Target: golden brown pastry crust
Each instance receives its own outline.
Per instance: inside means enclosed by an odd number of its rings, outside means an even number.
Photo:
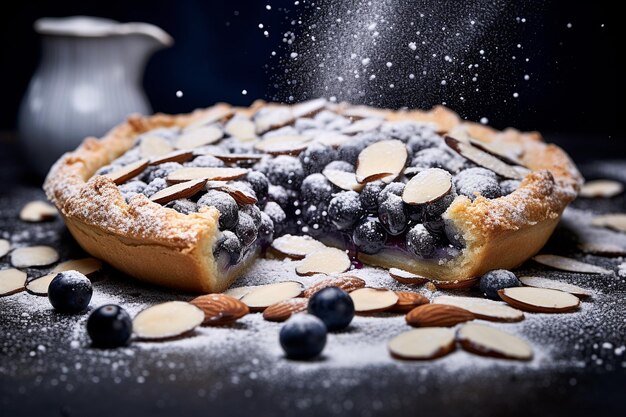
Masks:
[[[255,258],[255,252],[224,276],[217,271],[212,252],[218,230],[217,224],[219,212],[212,208],[203,208],[197,213],[185,215],[150,201],[144,195],[135,195],[127,204],[114,183],[107,178],[93,175],[97,170],[129,150],[139,134],[159,127],[186,126],[217,108],[229,108],[228,104],[218,104],[212,108],[175,116],[160,114],[148,117],[133,116],[100,139],[88,138],[74,151],[66,154],[52,167],[44,186],[47,195],[60,211],[71,233],[86,251],[134,277],[163,286],[194,292],[217,292],[225,290]],[[475,138],[487,142],[505,142],[523,149],[521,159],[533,172],[526,177],[519,188],[510,195],[492,200],[479,197],[472,201],[465,197],[458,197],[443,216],[459,229],[467,243],[462,255],[443,264],[399,256],[388,250],[374,256],[360,255],[361,259],[374,265],[398,267],[439,280],[467,279],[496,268],[513,268],[534,254],[546,243],[566,205],[574,199],[582,180],[574,164],[559,147],[545,144],[538,133],[522,133],[512,129],[499,132],[481,125],[461,122],[457,115],[444,107],[438,107],[429,112],[414,110],[395,111],[338,104],[333,110],[346,114],[369,113],[390,120],[410,120],[433,123],[439,132],[462,129]],[[237,112],[250,115],[263,106],[276,106],[257,101],[249,109],[233,108]]]

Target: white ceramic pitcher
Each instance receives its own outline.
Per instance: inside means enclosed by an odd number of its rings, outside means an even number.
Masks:
[[[172,44],[173,40],[167,33],[154,25],[143,23],[121,23],[107,19],[77,16],[64,18],[43,18],[35,22],[35,30],[43,36],[41,61],[30,83],[20,108],[18,123],[20,141],[34,170],[44,176],[54,161],[65,152],[75,148],[86,136],[100,136],[133,112],[149,114],[153,111],[142,88],[143,72],[148,59],[156,51]]]

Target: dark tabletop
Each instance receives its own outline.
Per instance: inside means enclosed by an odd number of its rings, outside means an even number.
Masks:
[[[197,349],[193,344],[167,349],[131,347],[108,351],[90,348],[86,335],[75,324],[85,317],[56,314],[42,297],[26,307],[11,297],[0,298],[0,416],[136,416],[140,415],[177,416],[189,415],[224,416],[292,415],[303,416],[348,415],[371,416],[385,415],[466,416],[493,415],[545,416],[622,415],[626,412],[626,312],[626,279],[616,274],[602,277],[546,271],[534,264],[525,264],[521,271],[559,278],[593,289],[597,294],[579,313],[528,319],[522,332],[540,346],[541,357],[528,364],[466,356],[450,362],[384,364],[371,366],[333,364],[332,357],[323,357],[316,363],[304,364],[261,353],[266,335],[252,333],[242,327],[216,331],[216,337],[227,339],[225,332],[250,332],[249,340],[237,336],[233,345],[216,343],[212,349]],[[63,260],[84,255],[59,220],[34,227],[16,220],[20,209],[27,201],[43,198],[38,179],[31,177],[13,141],[0,141],[0,237],[11,236],[16,243],[47,243],[59,249]],[[126,300],[160,299],[167,292],[139,283],[106,269],[93,286],[111,298],[122,297]],[[626,160],[587,161],[580,167],[587,177],[614,177],[626,182]],[[623,212],[626,206],[624,195],[606,200],[578,200],[572,206],[577,209],[572,221],[591,212]],[[546,248],[550,252],[579,257],[571,232],[565,224],[558,229]],[[616,271],[623,258],[586,257],[587,261]],[[571,142],[575,157],[585,158],[582,140]],[[358,326],[350,332],[368,338],[367,327]],[[620,157],[593,147],[592,156]],[[7,258],[0,259],[0,269],[8,266]],[[567,138],[558,141],[567,148]]]

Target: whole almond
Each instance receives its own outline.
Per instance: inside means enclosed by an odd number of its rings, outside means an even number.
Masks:
[[[201,309],[205,314],[205,319],[202,325],[217,326],[229,324],[248,314],[249,310],[248,306],[239,300],[230,296],[223,294],[206,294],[193,299],[190,303]]]
[[[309,298],[321,290],[328,287],[336,287],[348,293],[357,289],[364,288],[366,284],[365,281],[360,278],[353,276],[341,276],[337,277],[327,277],[315,283],[304,291],[304,297]]]
[[[429,302],[428,298],[418,293],[406,291],[395,291],[398,296],[398,300],[395,305],[387,311],[393,312],[406,313],[410,311],[416,307],[421,305],[428,304]]]
[[[268,321],[282,322],[290,318],[293,314],[306,311],[309,299],[305,298],[296,298],[292,299],[286,300],[273,304],[263,311],[263,318]]]
[[[461,308],[453,306],[441,304],[426,304],[417,307],[410,311],[405,317],[407,324],[416,327],[435,327],[439,326],[446,327],[453,326],[460,323],[472,320],[476,317],[470,312]]]

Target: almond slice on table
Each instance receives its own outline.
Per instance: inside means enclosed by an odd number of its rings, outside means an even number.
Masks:
[[[420,285],[426,283],[428,280],[428,278],[400,269],[396,268],[390,268],[388,272],[393,279],[403,284],[416,285]]]
[[[408,155],[405,144],[398,140],[382,140],[374,143],[368,146],[359,153],[357,161],[356,179],[359,183],[363,183],[378,180],[388,183],[392,181],[401,173],[405,166]]]
[[[597,255],[599,256],[612,257],[626,256],[626,246],[621,246],[607,242],[582,242],[577,245],[582,252]]]
[[[102,262],[95,258],[84,258],[82,259],[74,260],[70,260],[62,262],[55,266],[52,272],[57,273],[71,270],[75,270],[87,276],[88,276],[98,271],[102,268]]]
[[[473,297],[451,296],[438,296],[431,301],[435,304],[450,305],[464,309],[472,313],[478,319],[500,322],[517,322],[523,320],[524,316],[523,312],[510,306],[505,303],[491,300]]]
[[[168,175],[167,180],[168,183],[177,183],[194,180],[202,179],[212,181],[216,180],[221,181],[238,179],[244,176],[248,173],[248,170],[243,168],[229,167],[185,167],[172,172]]]
[[[326,247],[324,244],[306,235],[293,235],[287,234],[277,238],[272,242],[271,247],[272,249],[285,256],[295,259],[303,259],[306,255]]]
[[[462,156],[480,166],[488,169],[503,177],[511,179],[523,179],[525,175],[523,170],[516,169],[510,165],[504,162],[500,159],[468,143],[463,142],[446,135],[445,140],[446,144]]]
[[[475,318],[474,314],[462,308],[450,305],[440,304],[424,304],[413,309],[406,314],[405,319],[408,325],[415,327],[448,327],[471,320]]]
[[[130,179],[135,177],[143,172],[147,167],[149,163],[149,159],[143,159],[132,163],[131,163],[115,170],[108,174],[104,175],[104,177],[108,178],[112,181],[117,185],[119,185],[125,182]]]
[[[243,286],[241,287],[229,288],[229,289],[223,292],[223,294],[224,294],[239,300],[244,296],[253,290],[261,286]]]
[[[0,297],[10,295],[24,290],[26,282],[26,274],[22,271],[12,268],[0,270]]]
[[[423,328],[410,330],[400,334],[389,341],[388,345],[388,349],[391,355],[397,359],[414,360],[425,360],[438,358],[446,355],[455,349],[455,335],[453,330],[446,328],[431,327],[433,328]]]
[[[410,311],[416,307],[422,305],[429,303],[429,299],[422,295],[418,293],[406,291],[394,291],[398,297],[398,302],[387,311],[401,313],[406,313]]]
[[[58,261],[59,257],[58,253],[54,248],[47,246],[31,246],[29,247],[23,247],[15,249],[11,254],[11,264],[17,268],[23,268],[49,265]]]
[[[254,204],[257,202],[256,196],[252,194],[247,190],[241,187],[237,187],[236,185],[227,183],[223,181],[209,181],[206,184],[207,191],[213,189],[225,192],[235,199],[237,203],[241,205]]]
[[[246,141],[251,140],[256,138],[256,124],[246,117],[236,116],[229,120],[224,129],[227,134],[238,139],[242,141]]]
[[[34,279],[32,279],[27,282],[25,287],[27,292],[34,295],[43,296],[47,296],[49,286],[53,279],[57,276],[58,272],[53,272]]]
[[[377,288],[361,288],[353,291],[349,294],[353,301],[356,313],[372,313],[385,311],[396,304],[400,297],[393,291],[387,289]]]
[[[52,220],[58,216],[58,212],[56,208],[48,203],[43,201],[31,201],[24,206],[20,212],[20,220],[28,222],[39,222]]]
[[[537,255],[532,258],[535,261],[541,264],[560,270],[572,272],[595,274],[609,274],[613,272],[610,270],[590,264],[578,261],[574,259],[555,255],[543,254],[545,255]]]
[[[0,239],[0,258],[4,257],[11,249],[11,244],[8,240],[4,239]]]
[[[308,145],[312,138],[308,136],[300,135],[279,135],[266,138],[256,143],[253,147],[259,151],[275,155],[291,155],[298,154],[308,147]]]
[[[290,318],[294,314],[306,311],[308,306],[308,298],[293,298],[291,299],[285,300],[271,305],[263,311],[263,318],[268,321],[281,322],[285,321]]]
[[[592,226],[603,227],[615,230],[615,231],[622,232],[626,233],[626,214],[617,213],[619,214],[609,214],[596,216],[592,219],[591,224]]]
[[[168,162],[175,162],[182,163],[191,160],[194,156],[193,151],[185,150],[177,150],[179,151],[174,151],[167,154],[154,157],[150,159],[149,165],[153,166],[162,164]]]
[[[203,323],[205,316],[204,312],[197,307],[189,303],[180,301],[170,301],[150,307],[138,313],[133,320],[133,330],[136,336],[142,339],[151,340],[167,339],[181,336],[190,332]]]
[[[579,197],[592,198],[610,198],[621,194],[624,190],[624,185],[618,181],[601,179],[599,180],[595,180],[589,181],[584,184],[579,192]]]
[[[355,191],[360,192],[363,188],[365,184],[360,183],[357,181],[356,174],[354,173],[333,169],[324,169],[322,173],[331,183],[344,190],[351,191]]]
[[[519,279],[525,286],[556,290],[572,294],[580,298],[584,298],[592,296],[593,292],[590,290],[571,284],[556,280],[540,277],[535,277],[527,276],[525,277],[519,277]]]
[[[187,150],[203,146],[210,145],[217,142],[223,138],[223,130],[216,126],[206,126],[194,129],[190,131],[185,131],[176,141],[175,145],[176,149],[180,149]]]
[[[449,281],[441,280],[429,280],[437,289],[456,290],[462,290],[471,288],[477,284],[481,278],[476,277],[462,280],[453,280]]]
[[[353,276],[338,276],[336,277],[327,277],[315,283],[305,290],[303,294],[304,298],[309,298],[321,290],[328,287],[336,287],[348,293],[365,287],[366,282],[360,278]]]
[[[552,289],[529,287],[515,287],[498,290],[499,295],[505,302],[514,307],[525,311],[541,313],[562,313],[575,311],[579,308],[580,302],[579,298],[570,293]]]
[[[351,265],[350,259],[345,251],[336,248],[326,247],[325,248],[319,249],[306,255],[299,263],[296,268],[296,274],[301,275],[327,274],[342,273],[350,269]]]
[[[251,311],[261,311],[274,304],[285,300],[298,297],[302,294],[303,286],[301,283],[294,281],[285,281],[266,285],[263,285],[253,289],[242,297],[241,301],[248,305]]]
[[[522,339],[508,333],[495,328],[475,323],[469,323],[462,326],[457,333],[457,339],[462,347],[467,351],[479,355],[500,358],[522,360],[530,360],[533,356],[533,349],[527,342]]]
[[[202,324],[206,326],[218,326],[230,324],[249,313],[249,309],[247,305],[238,299],[224,294],[206,294],[193,299],[189,302],[203,311],[205,316],[204,320]]]
[[[197,180],[192,180],[175,184],[168,187],[150,196],[150,200],[156,203],[165,204],[171,201],[183,198],[187,198],[191,197],[204,189],[206,183],[206,179],[195,179]]]
[[[151,158],[161,156],[169,153],[175,150],[168,140],[162,137],[158,136],[144,136],[141,140],[139,147],[139,151],[142,158]]]
[[[352,135],[359,133],[371,131],[379,128],[383,122],[383,119],[377,118],[366,118],[358,120],[342,129],[341,133],[345,134]]]
[[[405,186],[402,196],[403,201],[407,204],[412,205],[418,205],[430,203],[440,199],[449,193],[452,187],[452,177],[447,171],[437,168],[428,168],[416,174]]]

